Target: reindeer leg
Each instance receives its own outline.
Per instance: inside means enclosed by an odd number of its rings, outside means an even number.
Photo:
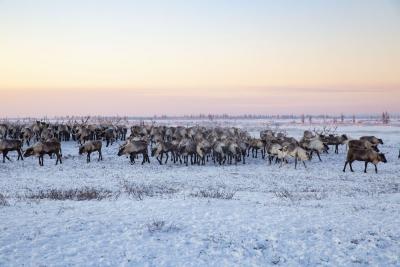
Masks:
[[[11,163],[12,160],[7,156],[7,152],[5,157],[7,158],[7,161],[8,159]]]
[[[349,162],[351,172],[355,172],[354,171],[352,167],[352,162]]]
[[[377,166],[378,165],[374,164],[375,168],[375,172],[377,175],[378,171]]]
[[[297,161],[298,161],[297,157],[295,157],[295,169],[297,169]]]
[[[305,163],[306,162],[302,161],[305,168],[307,168]]]
[[[322,159],[321,159],[319,151],[316,151],[317,155],[319,159],[319,161],[323,162],[322,161]]]
[[[132,165],[135,163],[135,157],[134,153],[131,153],[130,156],[130,161]]]
[[[3,151],[3,163],[5,163],[5,158],[11,162],[11,159],[7,156],[8,152],[9,151],[5,151],[4,153]]]
[[[99,152],[99,156],[98,161],[103,160],[102,154],[101,150],[97,151]]]
[[[169,153],[167,151],[166,153],[166,158],[165,163],[166,165],[169,157]]]
[[[343,171],[344,173],[346,170],[346,166],[347,168],[348,161],[346,161],[344,166]]]
[[[367,173],[367,168],[368,162],[366,160],[365,165],[364,173]]]
[[[21,149],[19,149],[18,152],[18,160],[21,159],[23,161],[24,160]]]

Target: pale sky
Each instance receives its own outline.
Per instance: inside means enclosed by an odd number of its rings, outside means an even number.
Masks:
[[[0,0],[0,116],[84,115],[89,114],[111,115],[196,114],[201,113],[260,114],[343,113],[400,112],[400,1],[347,1],[239,1],[235,0],[169,1],[142,1]]]

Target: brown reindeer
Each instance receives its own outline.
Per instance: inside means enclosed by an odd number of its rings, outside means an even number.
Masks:
[[[143,155],[143,157],[142,165],[147,161],[149,164],[150,162],[147,149],[148,145],[147,142],[143,141],[130,141],[125,144],[126,145],[121,146],[119,152],[118,151],[118,156],[126,155],[130,154],[130,160],[131,164],[134,164],[136,155],[141,154]]]
[[[349,149],[371,149],[377,152],[379,152],[379,150],[377,146],[366,140],[350,140],[348,143]]]
[[[34,135],[34,132],[28,127],[26,127],[22,129],[21,133],[21,137],[24,142],[29,146],[31,140]]]
[[[334,153],[338,155],[339,145],[344,145],[348,139],[347,135],[343,134],[344,135],[330,135],[325,137],[322,141],[327,145],[331,145],[335,146],[335,150]]]
[[[264,160],[265,156],[265,141],[262,140],[257,138],[252,138],[250,141],[249,145],[248,154],[247,153],[248,157],[251,149],[252,153],[252,157],[254,158],[257,158],[259,148],[260,150],[261,148],[261,155]]]
[[[98,161],[103,160],[102,153],[101,148],[102,150],[102,142],[99,140],[95,140],[93,141],[89,141],[79,147],[79,155],[82,155],[83,153],[87,153],[87,163],[89,163],[91,159],[90,157],[91,153],[98,151],[99,156]]]
[[[348,163],[350,167],[351,172],[355,172],[354,171],[352,167],[352,163],[355,161],[363,161],[365,162],[365,166],[364,173],[368,172],[367,171],[367,167],[368,163],[370,163],[374,164],[375,168],[375,172],[378,173],[377,166],[378,163],[381,162],[386,163],[387,161],[385,156],[383,153],[379,153],[371,149],[357,149],[351,148],[353,149],[349,149],[343,171],[344,173],[345,171]]]
[[[22,141],[14,139],[3,139],[5,140],[0,140],[0,152],[2,152],[3,156],[3,163],[5,163],[5,158],[6,158],[10,161],[11,161],[9,157],[7,155],[9,151],[17,151],[18,155],[18,161],[19,159],[23,160],[22,151]]]
[[[34,155],[38,156],[39,160],[39,165],[44,167],[44,163],[43,159],[45,154],[49,155],[50,157],[53,153],[57,155],[56,165],[57,165],[59,161],[61,165],[62,163],[61,146],[60,142],[53,142],[55,141],[48,142],[44,141],[46,142],[39,142],[30,147],[25,151],[24,156],[25,157],[29,157]]]
[[[114,128],[112,127],[108,127],[110,128],[105,129],[103,135],[106,142],[106,147],[108,147],[111,143],[111,145],[115,142],[116,138],[116,132]]]
[[[164,163],[166,164],[169,158],[169,154],[167,153],[171,153],[171,158],[174,162],[175,164],[175,148],[176,146],[170,142],[159,141],[157,142],[156,142],[151,151],[151,156],[156,158],[160,165],[162,165],[162,161],[164,154],[166,155],[166,159]]]
[[[368,141],[373,144],[377,146],[377,145],[382,144],[383,144],[383,140],[378,138],[374,136],[363,136],[359,138],[361,139],[359,140],[364,140]]]

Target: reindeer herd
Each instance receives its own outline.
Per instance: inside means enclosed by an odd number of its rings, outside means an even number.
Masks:
[[[329,146],[334,146],[334,153],[338,154],[340,146],[346,146],[347,156],[343,171],[349,166],[353,172],[352,164],[355,160],[365,162],[365,173],[369,162],[373,164],[377,173],[377,163],[386,161],[385,155],[379,152],[378,146],[384,142],[375,136],[364,136],[354,141],[346,135],[333,134],[325,128],[321,131],[305,131],[301,140],[290,137],[284,132],[269,129],[261,131],[259,138],[252,137],[248,132],[238,128],[208,127],[199,126],[187,127],[158,126],[141,124],[128,127],[119,121],[101,121],[93,123],[88,123],[89,117],[85,120],[56,123],[37,121],[31,123],[9,122],[0,124],[0,152],[3,156],[3,162],[10,159],[7,154],[15,150],[18,154],[18,160],[22,160],[26,157],[37,156],[39,160],[39,165],[43,166],[44,155],[56,156],[56,165],[62,162],[62,142],[73,141],[78,143],[79,147],[78,151],[79,155],[86,154],[86,162],[91,162],[91,153],[98,153],[98,161],[103,160],[102,149],[103,142],[108,146],[117,142],[122,143],[119,147],[117,155],[129,157],[131,165],[141,156],[142,160],[141,164],[150,163],[149,153],[161,165],[171,162],[175,164],[195,165],[204,165],[208,162],[217,165],[245,163],[248,158],[257,158],[260,154],[262,159],[267,159],[269,164],[278,164],[282,166],[294,161],[295,169],[300,161],[306,169],[306,162],[311,160],[315,154],[321,162],[321,154],[329,152]],[[23,145],[29,146],[23,151]],[[130,136],[126,135],[130,129]]]

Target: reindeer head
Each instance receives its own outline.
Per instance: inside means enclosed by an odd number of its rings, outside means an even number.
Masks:
[[[25,152],[23,156],[25,157],[29,157],[33,155],[34,154],[34,150],[33,147],[29,147],[31,148],[28,148]]]
[[[79,155],[82,155],[85,151],[85,146],[83,145],[79,147]]]
[[[379,160],[384,163],[387,163],[387,160],[384,153],[379,153]]]

